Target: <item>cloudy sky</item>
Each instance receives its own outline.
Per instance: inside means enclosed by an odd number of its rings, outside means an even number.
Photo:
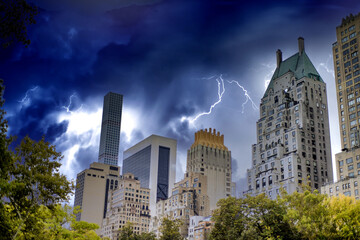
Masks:
[[[39,140],[43,135],[64,154],[62,171],[72,180],[78,172],[88,167],[91,162],[97,161],[103,97],[110,90],[124,95],[123,115],[119,162],[121,167],[123,150],[152,134],[175,138],[178,142],[177,165],[177,180],[181,179],[186,166],[186,151],[193,142],[195,132],[204,128],[215,128],[225,135],[225,144],[233,153],[233,180],[238,181],[243,178],[251,163],[251,144],[256,142],[256,122],[259,116],[258,105],[276,65],[275,51],[282,49],[284,59],[297,52],[297,37],[305,37],[305,50],[326,83],[328,88],[332,149],[333,154],[340,151],[340,146],[333,74],[332,43],[336,41],[335,30],[343,17],[360,12],[360,1],[310,0],[295,1],[191,0],[110,0],[104,1],[90,0],[34,0],[40,11],[36,17],[37,23],[29,28],[28,32],[31,43],[27,48],[18,43],[0,51],[0,76],[5,82],[5,104],[10,133],[21,138],[26,135]],[[196,118],[199,114],[208,112],[211,108],[211,114]]]

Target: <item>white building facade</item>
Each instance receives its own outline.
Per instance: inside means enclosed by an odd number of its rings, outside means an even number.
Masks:
[[[303,183],[314,189],[319,189],[326,182],[332,181],[332,170],[329,125],[326,85],[305,52],[304,39],[298,38],[299,52],[283,61],[281,51],[277,50],[277,67],[260,104],[260,119],[256,122],[257,143],[252,146],[252,166],[247,172],[248,190],[244,193],[254,195],[264,193],[274,200],[282,187],[289,193],[301,191]]]

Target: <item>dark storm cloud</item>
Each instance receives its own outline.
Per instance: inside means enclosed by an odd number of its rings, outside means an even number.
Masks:
[[[90,146],[88,147],[81,147],[78,151],[74,157],[76,160],[73,167],[76,169],[82,170],[85,169],[89,168],[90,164],[97,161],[98,153],[99,150],[97,146]]]
[[[63,137],[60,149],[65,151],[77,143],[84,143],[84,137],[95,133],[65,134],[71,124],[68,120],[58,123],[57,116],[67,110],[61,107],[69,105],[69,96],[76,92],[78,97],[71,109],[79,109],[82,103],[94,108],[101,106],[103,97],[109,90],[124,94],[124,109],[139,106],[145,124],[138,126],[130,136],[121,135],[121,150],[125,149],[151,134],[157,134],[178,139],[178,150],[185,153],[193,141],[195,127],[190,125],[188,120],[181,121],[182,117],[193,116],[208,109],[217,99],[217,82],[213,79],[205,80],[211,76],[223,74],[226,79],[236,79],[249,90],[257,104],[264,93],[263,78],[272,68],[261,69],[263,64],[275,64],[275,49],[284,49],[284,57],[297,51],[296,38],[301,35],[313,43],[305,46],[316,50],[315,57],[327,56],[335,36],[334,29],[341,19],[352,11],[360,11],[360,4],[356,1],[255,1],[185,1],[181,0],[155,1],[93,1],[89,2],[65,0],[61,2],[42,0],[37,2],[41,8],[36,24],[29,29],[31,44],[27,49],[20,45],[15,45],[0,54],[0,73],[7,87],[5,93],[6,109],[13,114],[9,119],[11,132],[22,136],[26,134],[39,139],[44,133],[52,142]],[[216,110],[216,120],[205,117],[196,122],[196,128],[215,127],[225,134],[225,141],[237,160],[233,164],[237,175],[244,174],[246,168],[251,166],[251,143],[256,143],[255,124],[259,113],[247,106],[252,111],[241,116],[241,104],[244,100],[242,90],[226,82],[226,91],[223,101]],[[75,155],[76,163],[80,170],[88,166],[91,161],[95,161],[98,151],[97,147],[84,145]],[[19,110],[19,101],[30,87],[39,86],[44,90],[30,105]]]
[[[52,142],[54,142],[55,141],[57,137],[59,137],[66,132],[69,122],[70,121],[62,121],[62,122],[57,124],[55,123],[50,125],[47,130],[45,136],[48,138],[45,140]]]

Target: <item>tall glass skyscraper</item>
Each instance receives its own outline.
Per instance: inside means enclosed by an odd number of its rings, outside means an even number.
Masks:
[[[176,140],[155,135],[151,135],[151,136],[138,143],[124,152],[122,174],[131,173],[140,180],[141,187],[146,188],[150,188],[150,199],[149,203],[152,217],[156,212],[156,201],[163,199],[167,199],[171,194],[171,190],[173,187],[175,182],[176,164],[176,154],[177,144]]]
[[[121,119],[122,113],[123,95],[115,93],[109,92],[104,98],[103,111],[101,133],[98,162],[111,165],[118,165],[118,160],[120,137]]]

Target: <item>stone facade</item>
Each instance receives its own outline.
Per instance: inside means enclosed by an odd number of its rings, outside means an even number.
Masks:
[[[304,38],[298,38],[299,52],[283,61],[281,51],[277,50],[277,67],[260,104],[260,119],[256,122],[257,143],[252,146],[252,166],[247,172],[248,190],[244,193],[254,195],[264,193],[274,200],[279,193],[281,188],[285,188],[288,193],[301,190],[301,184],[307,184],[313,189],[319,189],[326,182],[332,181],[332,173],[330,139],[326,85],[306,54],[304,46]]]
[[[231,166],[231,153],[224,144],[224,135],[220,135],[220,133],[210,128],[209,131],[205,130],[201,130],[195,133],[195,141],[187,153],[187,172],[189,173],[193,172],[202,174],[207,177],[207,192],[210,202],[210,212],[216,208],[216,203],[221,199],[230,196],[232,192],[232,184],[231,180],[232,175]]]
[[[165,200],[161,200],[157,202],[157,211],[156,216],[152,220],[152,230],[158,234],[158,230],[160,226],[163,217],[167,217],[171,219],[177,219],[181,220],[182,224],[180,231],[183,237],[187,237],[188,233],[188,229],[190,221],[190,216],[205,216],[209,215],[209,198],[207,194],[207,177],[199,173],[186,173],[184,179],[176,183],[172,191],[171,197]]]
[[[91,164],[89,169],[86,169],[78,174],[77,174],[75,194],[74,206],[80,206],[81,211],[76,216],[77,221],[85,221],[91,223],[95,223],[101,226],[102,220],[105,216],[107,203],[107,197],[110,190],[118,188],[118,178],[120,174],[120,167],[110,165],[101,163],[95,162]]]
[[[134,231],[139,234],[143,232],[149,232],[150,216],[149,203],[150,189],[140,187],[140,182],[132,173],[127,173],[119,178],[119,188],[111,191],[108,197],[108,205],[106,215],[102,222],[101,232],[101,236],[116,240],[119,235],[119,230],[124,227],[127,223],[131,223]]]
[[[349,196],[353,196],[359,200],[359,188],[358,184],[360,176],[360,138],[359,134],[360,126],[360,67],[358,49],[360,39],[359,35],[360,25],[360,14],[355,16],[351,15],[343,19],[341,24],[336,29],[337,42],[333,43],[333,55],[335,75],[336,92],[338,105],[338,112],[342,151],[335,155],[335,160],[336,174],[338,182],[325,184],[320,191],[331,196],[336,196],[342,194]]]
[[[214,222],[211,221],[211,217],[208,217],[200,221],[196,227],[194,227],[194,240],[205,240],[209,239],[210,233],[214,225]]]

